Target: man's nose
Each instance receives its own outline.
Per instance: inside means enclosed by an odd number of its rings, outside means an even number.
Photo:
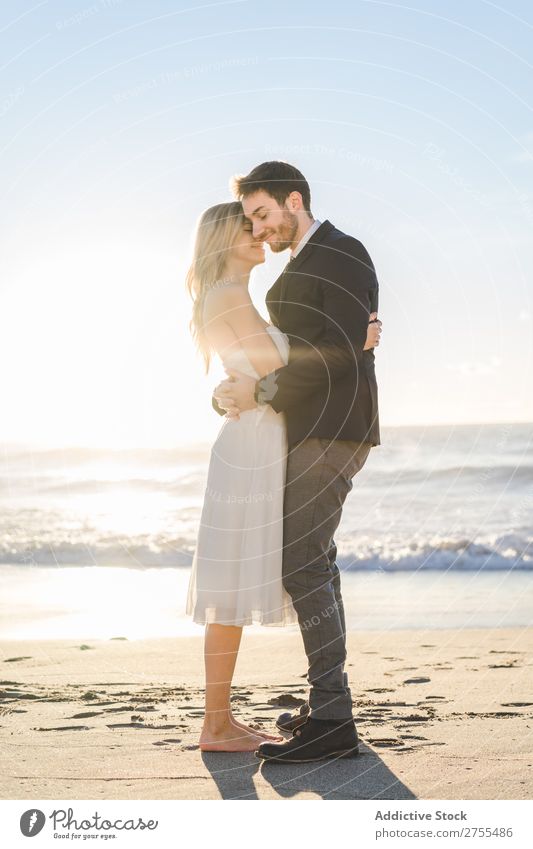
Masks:
[[[254,239],[259,240],[263,233],[264,228],[262,222],[255,221],[253,222],[252,233]]]

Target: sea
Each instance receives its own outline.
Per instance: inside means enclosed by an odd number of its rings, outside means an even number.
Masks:
[[[113,449],[82,447],[46,448],[4,443],[0,465],[0,639],[110,638],[120,636],[130,639],[203,633],[203,628],[185,616],[185,598],[206,483],[210,445],[190,445],[173,448]],[[373,448],[347,499],[336,539],[348,628],[366,630],[528,627],[533,623],[533,423],[382,428],[382,445]],[[249,626],[253,631],[272,632],[280,629]]]

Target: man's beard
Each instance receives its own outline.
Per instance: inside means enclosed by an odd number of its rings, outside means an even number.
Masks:
[[[281,252],[291,247],[298,229],[298,216],[288,210],[284,210],[282,223],[275,233],[276,241],[268,243],[273,252]]]

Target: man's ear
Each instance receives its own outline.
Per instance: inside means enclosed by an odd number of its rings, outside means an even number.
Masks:
[[[299,210],[303,209],[303,204],[302,195],[296,191],[292,191],[288,196],[286,200],[286,207],[292,212],[296,212]]]

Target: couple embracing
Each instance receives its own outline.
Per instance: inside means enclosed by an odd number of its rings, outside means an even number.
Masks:
[[[364,465],[372,446],[380,444],[374,349],[379,343],[381,323],[377,318],[378,284],[372,261],[361,242],[312,216],[310,190],[303,173],[286,162],[265,162],[232,182],[237,201],[210,207],[200,218],[187,282],[193,301],[192,331],[208,370],[211,357],[218,354],[229,376],[214,389],[213,406],[225,418],[211,452],[206,490],[187,598],[187,613],[198,623],[205,624],[205,715],[200,740],[201,751],[254,751],[258,758],[281,763],[302,762],[357,755],[358,737],[352,714],[352,701],[346,673],[346,628],[334,537],[354,476]],[[231,711],[230,688],[244,625],[280,626],[299,623],[308,662],[309,699],[295,715],[282,714],[276,724],[286,737],[265,734],[238,720]],[[290,260],[265,297],[271,323],[264,320],[251,301],[248,286],[252,268],[265,261],[265,242],[274,253],[290,250]]]

